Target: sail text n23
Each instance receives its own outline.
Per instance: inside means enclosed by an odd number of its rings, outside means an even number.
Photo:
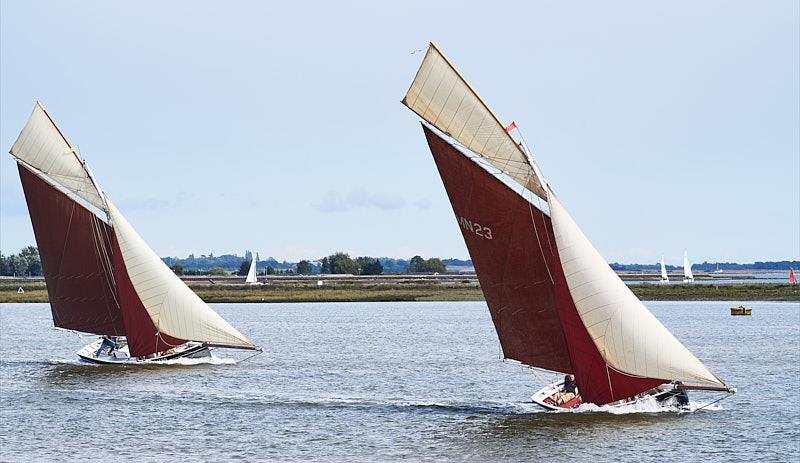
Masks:
[[[458,221],[461,227],[465,230],[473,233],[483,238],[490,240],[492,239],[492,232],[491,228],[469,220],[459,216]]]

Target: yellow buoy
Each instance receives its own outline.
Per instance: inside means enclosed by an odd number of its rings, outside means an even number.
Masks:
[[[731,315],[735,316],[750,315],[752,314],[752,307],[739,306],[737,307],[730,307]]]

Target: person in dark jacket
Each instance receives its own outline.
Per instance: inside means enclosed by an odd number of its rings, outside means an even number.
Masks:
[[[573,374],[569,374],[565,376],[564,382],[563,391],[577,395],[577,385]]]
[[[561,391],[555,394],[554,398],[557,405],[560,405],[568,402],[574,398],[578,395],[577,383],[573,374],[567,374],[564,379],[563,387]]]

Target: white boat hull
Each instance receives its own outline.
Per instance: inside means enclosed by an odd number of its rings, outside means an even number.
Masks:
[[[534,403],[550,411],[565,410],[576,408],[583,403],[579,396],[575,399],[571,400],[564,404],[557,404],[552,399],[556,393],[561,392],[564,380],[547,385],[530,397]],[[666,404],[668,400],[671,406],[673,401],[669,400],[676,396],[676,390],[673,384],[664,384],[664,385],[635,397],[615,402],[605,405],[607,407],[619,407],[635,405],[640,402],[655,400]],[[679,407],[676,401],[674,407]]]
[[[81,360],[89,363],[100,364],[134,364],[155,363],[182,358],[190,358],[194,359],[203,358],[212,358],[211,348],[200,343],[194,342],[190,342],[186,343],[164,352],[145,357],[130,357],[129,350],[127,344],[112,350],[106,349],[100,350],[102,338],[90,344],[85,346],[78,351],[77,354]]]

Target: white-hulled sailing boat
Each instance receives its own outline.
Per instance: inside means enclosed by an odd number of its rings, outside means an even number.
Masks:
[[[691,264],[689,263],[687,250],[686,252],[685,250],[683,264],[684,278],[683,283],[694,283],[694,278],[691,269]]]
[[[661,280],[660,278],[661,283],[669,283],[669,280],[665,264],[664,257],[662,254],[661,263]]]
[[[430,44],[422,63],[402,103],[423,119],[423,129],[481,284],[505,358],[536,368],[574,375],[579,394],[569,399],[558,382],[546,386],[532,397],[535,402],[548,409],[570,408],[585,402],[601,405],[625,403],[647,397],[684,399],[686,389],[733,392],[723,381],[713,374],[654,317],[619,278],[564,209],[552,187],[543,178],[528,149],[509,135],[515,124],[505,126],[434,44]]]
[[[261,350],[215,312],[182,282],[147,245],[102,190],[85,161],[81,159],[38,101],[30,117],[10,151],[16,160],[40,255],[55,327],[98,335],[102,338],[81,349],[77,355],[86,362],[112,364],[153,362],[185,357],[210,357],[212,347]]]
[[[260,284],[257,280],[257,269],[256,267],[257,257],[255,253],[251,253],[252,255],[252,260],[245,282],[246,284],[255,285]]]

